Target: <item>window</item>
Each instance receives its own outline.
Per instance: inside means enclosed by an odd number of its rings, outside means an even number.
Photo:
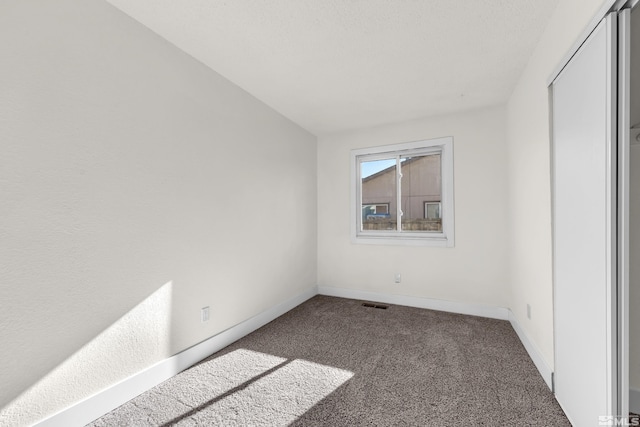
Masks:
[[[441,220],[441,202],[424,202],[424,218],[434,220]]]
[[[351,152],[352,174],[352,238],[356,243],[405,244],[436,246],[454,246],[453,209],[453,139],[449,137],[436,139],[354,150]]]

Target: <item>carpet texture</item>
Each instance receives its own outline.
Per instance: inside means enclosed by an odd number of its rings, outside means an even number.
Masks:
[[[536,369],[509,323],[505,321],[392,305],[385,309],[363,306],[362,301],[322,296],[317,296],[196,365],[141,395],[95,421],[89,426],[243,426],[253,425],[286,426],[571,426]]]

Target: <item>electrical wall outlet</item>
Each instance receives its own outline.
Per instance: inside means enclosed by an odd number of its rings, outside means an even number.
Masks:
[[[210,316],[210,310],[209,306],[208,306],[201,308],[201,322],[206,322],[209,320]]]
[[[531,308],[530,304],[527,304],[526,306],[527,318],[530,319],[531,319]]]
[[[395,276],[394,280],[396,284],[402,283],[401,282],[401,273],[396,273]]]

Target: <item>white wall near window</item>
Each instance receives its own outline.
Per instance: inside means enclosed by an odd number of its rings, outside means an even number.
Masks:
[[[506,166],[504,108],[497,107],[487,109],[320,137],[318,143],[318,285],[483,304],[506,307],[508,299],[506,252]],[[455,224],[456,239],[454,248],[374,245],[360,245],[352,243],[350,238],[351,200],[350,150],[399,142],[436,138],[444,135],[452,136],[454,140]],[[394,284],[394,273],[402,273],[402,284]]]

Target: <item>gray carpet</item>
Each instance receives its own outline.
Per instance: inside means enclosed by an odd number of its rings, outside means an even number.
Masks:
[[[321,296],[317,296],[237,342],[98,419],[90,426],[243,426],[247,425],[298,426],[571,426],[530,359],[509,323],[504,321],[391,305],[387,310],[362,306],[362,301]]]

